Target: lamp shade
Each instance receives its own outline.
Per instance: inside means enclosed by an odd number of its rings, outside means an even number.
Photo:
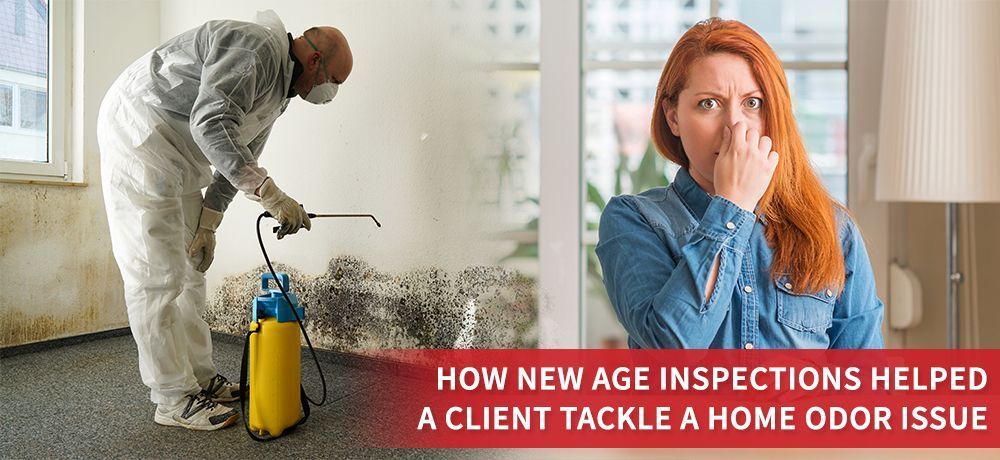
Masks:
[[[888,7],[882,89],[877,170],[876,200],[950,203],[1000,202],[1000,24],[1000,0],[890,0]]]

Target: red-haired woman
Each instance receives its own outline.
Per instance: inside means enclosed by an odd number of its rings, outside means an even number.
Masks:
[[[711,18],[687,30],[673,50],[659,79],[651,128],[653,141],[661,154],[682,167],[671,186],[613,198],[602,213],[598,251],[609,296],[634,348],[882,348],[883,303],[877,297],[872,271],[861,233],[846,211],[830,197],[813,172],[794,119],[784,71],[772,48],[755,32],[741,22]]]

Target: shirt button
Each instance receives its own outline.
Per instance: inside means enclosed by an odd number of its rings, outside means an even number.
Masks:
[[[791,290],[792,288],[792,284],[790,283],[785,283],[784,286],[786,289]]]
[[[726,228],[730,230],[732,230],[736,228],[735,224],[731,221],[726,223]]]
[[[748,350],[752,350],[754,347],[752,343],[746,343],[744,346],[744,348]]]
[[[751,286],[747,285],[744,287],[744,291],[747,293],[751,293],[753,289],[752,288]]]
[[[826,294],[828,297],[832,297],[833,296],[833,292],[829,289],[826,290]]]

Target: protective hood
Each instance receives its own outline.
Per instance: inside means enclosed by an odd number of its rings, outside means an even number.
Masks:
[[[253,22],[269,29],[275,33],[284,36],[286,32],[286,29],[283,23],[276,13],[272,10],[268,9],[269,10],[258,11],[255,16]]]

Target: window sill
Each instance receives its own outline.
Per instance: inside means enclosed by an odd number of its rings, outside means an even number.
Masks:
[[[0,183],[20,184],[29,185],[60,186],[81,187],[86,187],[90,184],[86,182],[79,182],[59,180],[55,178],[40,178],[36,179],[32,178],[26,178],[22,179],[18,178],[13,178],[4,176],[0,176]]]

